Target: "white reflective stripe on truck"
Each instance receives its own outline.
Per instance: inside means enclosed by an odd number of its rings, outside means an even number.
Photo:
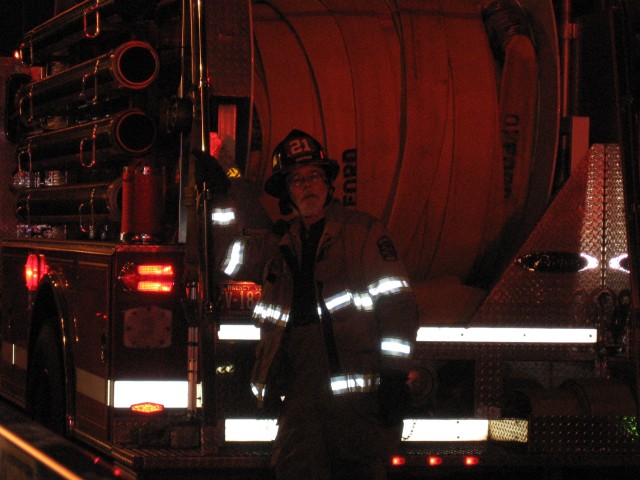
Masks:
[[[524,432],[507,439],[503,438],[498,439],[504,441],[527,442],[527,420],[519,419],[500,419],[496,420],[478,419],[404,419],[402,438],[405,442],[431,441],[436,442],[456,442],[487,441],[491,436],[491,426],[495,423],[512,422],[515,426],[516,422],[519,428],[512,428],[511,430]],[[235,418],[225,420],[225,442],[269,442],[275,439],[278,428],[276,419]]]
[[[23,347],[7,342],[2,342],[2,358],[3,362],[8,363],[16,367],[21,369],[26,370],[28,361],[27,358],[27,349]]]
[[[417,336],[417,342],[459,342],[488,343],[525,343],[558,344],[594,344],[597,340],[597,329],[573,328],[509,328],[487,327],[461,328],[449,327],[420,327]]]
[[[111,381],[81,369],[76,369],[76,380],[77,392],[100,403],[119,408],[129,408],[133,405],[144,403],[154,403],[162,405],[166,408],[187,408],[188,400],[188,384],[187,380],[167,381],[125,380]],[[201,399],[201,384],[198,384],[198,398]],[[196,407],[202,407],[199,399]]]

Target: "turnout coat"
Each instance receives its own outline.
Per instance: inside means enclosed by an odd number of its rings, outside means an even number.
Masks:
[[[334,201],[328,208],[324,230],[317,248],[314,279],[319,314],[332,367],[331,390],[334,395],[376,391],[382,374],[408,372],[418,326],[417,304],[404,266],[392,241],[383,224],[367,213],[346,209]],[[262,294],[253,314],[262,331],[251,381],[254,392],[260,403],[269,391],[288,322],[293,295],[295,262],[301,262],[301,237],[303,226],[300,218],[295,218],[266,233],[244,236],[234,241],[224,266],[225,273],[235,278],[251,280],[262,285]]]

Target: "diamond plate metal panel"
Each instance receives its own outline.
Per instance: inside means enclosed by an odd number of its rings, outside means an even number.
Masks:
[[[594,145],[585,159],[575,170],[519,252],[516,259],[507,269],[478,312],[470,321],[470,326],[488,325],[493,326],[579,327],[594,326],[597,315],[596,300],[598,294],[606,288],[616,291],[629,286],[628,272],[617,268],[613,260],[626,252],[627,246],[619,148],[615,146]]]
[[[605,150],[605,172],[606,180],[603,195],[606,206],[604,218],[604,230],[603,261],[601,265],[602,280],[603,285],[617,292],[630,287],[629,271],[626,267],[626,258],[628,249],[624,201],[622,166],[620,148],[616,145],[606,145]]]
[[[250,2],[246,0],[231,1],[227,0],[221,1],[206,1],[206,31],[208,36],[207,61],[208,72],[211,85],[211,93],[216,96],[239,97],[247,97],[251,96],[252,43],[250,13]]]
[[[505,365],[504,363],[486,355],[476,363],[475,408],[477,416],[490,418],[499,415],[499,411],[490,409],[489,406],[495,405],[499,405],[503,396],[503,384]]]
[[[567,453],[591,453],[599,455],[617,453],[638,453],[640,449],[640,437],[638,433],[638,417],[618,417],[614,416],[594,417],[552,416],[554,417],[539,417],[531,420],[529,434],[529,448],[531,453],[552,453],[556,454]]]
[[[557,388],[569,379],[586,378],[592,378],[594,375],[594,361],[561,361],[557,360],[549,361],[545,361],[543,354],[534,361],[513,361],[507,362],[505,374],[513,384],[532,384],[544,389],[550,389]]]

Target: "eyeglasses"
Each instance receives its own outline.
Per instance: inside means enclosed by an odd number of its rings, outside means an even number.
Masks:
[[[314,172],[307,176],[296,175],[287,179],[287,184],[291,187],[300,188],[303,184],[307,183],[311,185],[317,184],[320,182],[325,182],[327,177],[320,172]]]

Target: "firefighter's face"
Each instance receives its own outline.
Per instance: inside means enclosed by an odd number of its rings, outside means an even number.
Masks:
[[[292,171],[287,177],[287,183],[291,199],[307,223],[312,223],[318,220],[324,216],[324,210],[330,187],[324,171],[321,167],[308,165],[299,167]]]

